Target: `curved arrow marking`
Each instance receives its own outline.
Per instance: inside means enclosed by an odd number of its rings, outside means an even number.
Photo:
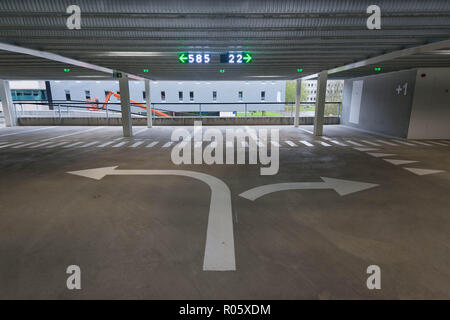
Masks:
[[[235,261],[235,250],[234,246],[231,195],[230,190],[226,184],[221,180],[213,176],[206,174],[192,171],[180,170],[119,170],[115,167],[108,167],[69,172],[67,173],[94,179],[99,181],[107,175],[173,175],[190,177],[201,181],[207,184],[211,190],[211,196],[205,248],[203,270],[206,271],[232,271],[236,270]]]
[[[288,190],[311,189],[333,189],[341,196],[342,196],[379,186],[376,184],[346,180],[329,178],[327,177],[320,177],[324,182],[302,182],[282,183],[265,185],[247,190],[239,195],[240,196],[249,200],[253,201],[265,195],[275,192]]]

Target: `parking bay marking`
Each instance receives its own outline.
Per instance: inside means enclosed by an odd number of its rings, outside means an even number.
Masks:
[[[107,167],[68,172],[68,173],[97,180],[100,180],[107,175],[170,175],[187,176],[201,181],[207,184],[211,190],[211,196],[206,239],[203,268],[204,271],[236,271],[235,258],[235,251],[233,231],[232,211],[231,202],[231,193],[229,188],[222,180],[210,175],[198,172],[182,170],[120,170],[115,167]]]

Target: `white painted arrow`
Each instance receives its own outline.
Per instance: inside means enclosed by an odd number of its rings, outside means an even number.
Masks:
[[[207,184],[211,190],[211,196],[206,239],[203,270],[208,271],[233,271],[236,269],[235,262],[235,251],[234,244],[231,199],[231,194],[227,185],[221,180],[213,176],[206,174],[192,171],[178,170],[120,170],[115,166],[76,171],[69,172],[67,173],[94,179],[99,180],[108,175],[173,175],[190,177],[201,181]]]
[[[285,183],[271,184],[253,188],[241,193],[239,196],[253,201],[267,194],[280,191],[306,189],[334,189],[338,194],[342,196],[379,186],[376,184],[346,180],[329,178],[327,177],[320,177],[324,182],[299,182]]]

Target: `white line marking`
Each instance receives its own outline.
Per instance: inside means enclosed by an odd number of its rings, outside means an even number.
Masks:
[[[299,142],[309,147],[313,147],[314,145],[304,140],[303,140],[299,141]]]
[[[68,172],[68,173],[99,180],[108,175],[166,175],[187,176],[201,181],[205,183],[210,187],[211,193],[210,205],[208,219],[203,267],[204,271],[236,271],[235,256],[235,247],[234,243],[231,192],[227,185],[221,180],[213,176],[206,174],[197,172],[181,170],[116,170],[117,167],[108,167],[80,171]]]
[[[96,147],[102,148],[112,144],[116,142],[118,139],[113,139],[115,140],[109,141],[107,142],[99,145]]]
[[[38,148],[42,146],[48,145],[54,142],[45,142],[43,143],[42,143],[35,145],[27,147],[29,148]]]
[[[404,164],[415,163],[419,161],[405,160],[389,159],[382,159],[392,164],[396,165],[400,165]]]
[[[79,146],[79,148],[85,148],[96,144],[100,142],[98,141],[94,141],[89,143],[88,143],[84,145]]]
[[[22,144],[25,142],[15,142],[17,143],[12,143],[1,146],[0,147],[1,148],[3,148],[16,145]]]
[[[382,146],[379,144],[371,141],[360,139],[359,140],[367,144],[375,146]]]
[[[63,144],[67,144],[69,142],[63,141],[65,142],[61,142],[54,144],[49,145],[44,148],[52,148],[63,145]]]
[[[297,145],[293,142],[288,140],[284,142],[286,143],[292,147],[297,147]]]
[[[377,142],[378,140],[378,142],[392,146],[397,146],[397,144],[387,141],[379,139],[376,139]]]
[[[428,140],[427,142],[438,145],[442,146],[446,146],[448,145],[438,142],[434,141],[430,141]]]
[[[347,142],[360,147],[363,147],[363,145],[358,143],[351,140],[344,140]]]
[[[399,140],[392,140],[395,141],[401,144],[411,146],[417,146],[417,145],[407,142],[406,142]]]
[[[31,143],[27,143],[19,145],[14,146],[11,148],[20,148],[32,145],[37,143],[39,142],[29,142]]]
[[[145,127],[145,128],[140,128],[142,129],[138,131],[136,130],[138,132],[136,132],[132,135],[135,136],[141,133],[146,131],[147,130],[151,128]]]
[[[440,170],[425,169],[415,168],[411,168],[405,167],[403,168],[415,174],[420,176],[425,175],[444,172],[446,171]]]
[[[170,147],[173,143],[173,141],[170,141],[166,143],[162,146],[162,148],[166,148]]]
[[[328,147],[333,146],[323,141],[319,141],[319,143],[323,146]]]
[[[64,146],[64,148],[68,148],[79,145],[83,143],[83,141],[78,141],[80,142],[77,142],[67,145]]]
[[[102,129],[105,127],[96,127],[92,128],[85,130],[75,132],[59,136],[54,137],[41,140],[42,141],[48,141],[64,137],[80,134],[96,130]]]
[[[152,142],[146,146],[146,148],[150,148],[158,144],[160,142],[158,141],[154,141]]]
[[[347,145],[336,140],[328,140],[331,142],[338,145],[343,146],[347,146]]]
[[[433,145],[420,141],[418,141],[414,140],[414,144],[415,143],[422,145],[428,146],[432,146]]]
[[[353,149],[364,152],[369,151],[376,151],[380,149],[372,148],[356,148],[356,147]]]
[[[139,141],[137,142],[136,142],[129,147],[134,148],[135,148],[143,144],[144,143],[146,142],[144,141]]]
[[[226,141],[226,148],[233,148],[234,146],[233,142],[231,141]]]
[[[21,134],[32,132],[48,129],[57,128],[55,127],[47,127],[43,128],[40,128],[34,129],[18,132],[11,133],[0,135],[0,137],[8,136],[12,135]]]
[[[241,146],[245,148],[248,148],[248,142],[246,141],[241,141]]]
[[[297,129],[299,129],[306,132],[310,134],[313,134],[313,132],[303,128],[298,127],[300,128]]]
[[[128,141],[125,141],[118,143],[112,146],[113,148],[117,148],[122,146],[126,144]]]
[[[397,154],[393,154],[379,153],[366,153],[374,157],[388,157],[396,155]]]

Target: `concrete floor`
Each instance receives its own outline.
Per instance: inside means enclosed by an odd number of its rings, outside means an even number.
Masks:
[[[121,139],[123,145],[115,147],[116,143],[100,148],[99,144],[121,138],[121,127],[44,127],[0,128],[0,299],[107,299],[112,298],[139,299],[319,299],[450,298],[450,140],[410,142],[410,145],[341,126],[325,126],[325,139],[318,139],[310,134],[311,127],[300,128],[280,127],[280,171],[275,177],[259,175],[260,165],[173,165],[170,158],[171,147],[162,147],[170,138],[173,127],[135,128],[138,133],[131,139]],[[224,181],[231,189],[236,263],[236,271],[202,271],[211,191],[207,185],[191,178],[172,176],[107,176],[98,181],[70,174],[66,172],[117,165],[121,169],[181,169],[207,173]],[[325,177],[374,183],[380,186],[342,197],[332,190],[292,190],[273,193],[251,202],[237,195],[259,185],[283,182],[318,182]],[[75,264],[82,269],[82,291],[69,291],[66,287],[66,267]],[[366,268],[373,264],[380,265],[382,290],[368,290]],[[404,168],[438,169],[442,172],[420,176]],[[33,148],[24,144],[47,139],[55,143]],[[419,161],[411,164],[395,165],[382,159],[395,159]],[[64,140],[68,144],[83,141],[74,147],[52,146]],[[394,154],[380,157],[370,156],[368,152]],[[153,141],[159,141],[155,147],[144,147]],[[309,141],[313,146],[302,145],[299,140]],[[137,141],[146,142],[136,147],[129,147]],[[374,149],[362,152],[354,147]],[[289,146],[286,141],[296,143],[296,147]]]

